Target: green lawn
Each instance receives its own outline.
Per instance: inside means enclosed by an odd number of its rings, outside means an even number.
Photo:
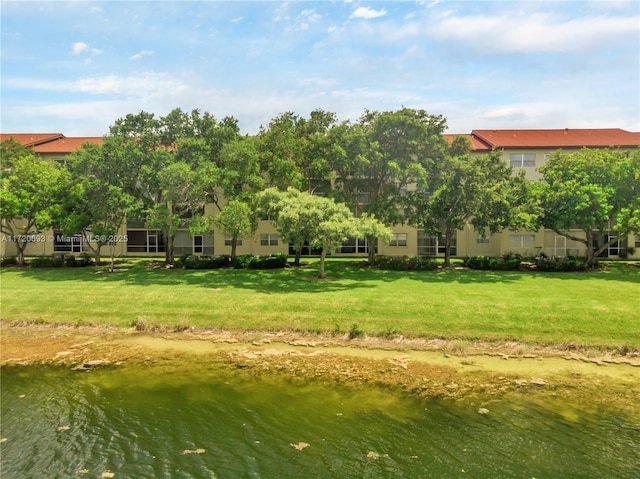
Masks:
[[[606,270],[589,273],[551,273],[456,270],[411,273],[367,270],[350,261],[329,261],[327,273],[333,278],[328,281],[316,281],[317,262],[312,260],[307,268],[268,271],[151,269],[142,261],[135,262],[124,272],[97,274],[95,268],[39,269],[3,268],[1,274],[1,319],[35,322],[110,325],[127,328],[141,319],[148,325],[213,327],[240,330],[348,331],[355,325],[367,334],[399,333],[408,336],[455,339],[517,340],[536,343],[635,348],[640,347],[640,269],[624,263],[611,263]]]

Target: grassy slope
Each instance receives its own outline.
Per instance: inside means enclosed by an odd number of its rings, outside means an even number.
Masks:
[[[46,270],[7,268],[1,272],[2,319],[79,324],[106,324],[125,328],[142,319],[148,325],[174,325],[239,329],[316,331],[347,331],[355,324],[367,334],[398,332],[410,336],[474,339],[517,340],[549,344],[578,344],[636,348],[640,346],[640,269],[620,264],[601,272],[556,274],[459,270],[413,273],[372,271],[351,267],[355,263],[335,261],[328,264],[331,281],[308,279],[317,273],[315,266],[298,270],[258,271],[221,270],[206,271],[160,270],[138,265],[125,272],[97,275],[94,268]]]

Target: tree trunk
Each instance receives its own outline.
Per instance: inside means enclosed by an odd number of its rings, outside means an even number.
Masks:
[[[165,262],[168,264],[172,265],[173,263],[173,245],[175,237],[175,235],[167,235],[166,238],[166,245]]]
[[[451,233],[448,228],[445,233],[445,251],[444,264],[444,268],[448,268],[451,266],[450,259],[450,255],[451,241],[452,233]]]
[[[96,266],[99,266],[101,261],[101,247],[103,246],[102,243],[97,243],[97,244],[94,250],[94,259]]]
[[[368,238],[367,236],[368,254],[368,262],[369,266],[374,266],[375,262],[375,258],[376,250],[378,239],[376,236],[369,236]]]
[[[20,243],[17,243],[18,259],[18,265],[22,267],[23,266],[25,265],[24,252],[25,246],[26,248],[26,244],[20,245]]]
[[[324,279],[325,277],[325,258],[326,254],[324,246],[321,251],[319,269],[319,278]]]
[[[302,248],[300,248],[295,250],[294,266],[299,268],[300,264]]]
[[[113,273],[115,268],[114,269],[115,261],[115,242],[112,242],[110,245],[111,261],[111,265],[110,269],[111,273]]]
[[[233,237],[231,243],[231,262],[233,266],[236,256],[237,238],[235,237]]]

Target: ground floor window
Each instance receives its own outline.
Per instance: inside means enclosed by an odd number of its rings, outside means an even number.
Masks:
[[[225,246],[227,246],[231,247],[232,245],[233,238],[228,236],[226,237],[225,238]],[[236,242],[236,246],[242,246],[242,238],[238,238]]]
[[[301,251],[301,256],[318,256],[322,253],[320,248],[310,248],[309,243],[305,241]],[[296,253],[294,246],[291,242],[289,245],[288,252],[289,255],[295,255]]]
[[[486,234],[482,233],[483,234],[477,234],[476,243],[478,244],[489,243],[489,238]]]
[[[640,234],[636,234],[635,237],[635,248],[640,248]]]
[[[512,234],[509,238],[510,247],[516,249],[530,249],[534,248],[535,244],[535,235],[529,234]]]
[[[260,245],[263,246],[278,246],[278,234],[274,233],[269,233],[265,234],[261,234],[260,237]]]
[[[369,250],[366,239],[361,239],[351,238],[344,242],[338,252],[344,254],[368,254]]]
[[[442,235],[434,236],[429,236],[422,230],[418,230],[418,242],[417,253],[418,255],[433,256],[441,256],[445,254],[445,239]],[[457,253],[457,232],[451,240],[450,253],[454,257]]]
[[[407,234],[405,233],[396,233],[392,234],[391,239],[388,246],[405,247],[407,246]]]
[[[626,238],[622,240],[617,238],[609,245],[607,253],[608,253],[608,256],[626,256],[627,242]],[[606,242],[615,238],[612,234],[611,236],[607,235],[605,238]]]
[[[127,230],[127,252],[132,253],[161,253],[165,252],[165,242],[162,233],[158,230]]]
[[[189,254],[198,254],[213,255],[214,253],[213,233],[201,234],[190,236],[187,231],[178,231],[174,239],[174,254],[178,256]]]
[[[54,252],[76,253],[80,253],[86,250],[84,245],[83,238],[81,235],[66,235],[59,231],[54,231]]]

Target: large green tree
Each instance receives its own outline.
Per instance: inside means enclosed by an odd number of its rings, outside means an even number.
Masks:
[[[48,241],[48,238],[42,235],[43,230],[51,227],[57,217],[68,193],[71,182],[67,170],[60,167],[57,163],[43,160],[35,156],[33,150],[23,147],[12,139],[1,142],[0,155],[2,159],[2,165],[0,169],[0,228],[3,234],[3,241],[15,242],[18,255],[18,265],[25,265],[24,252],[30,242]]]
[[[273,188],[262,193],[261,198],[262,212],[270,217],[283,240],[292,243],[296,252],[296,262],[299,262],[299,255],[305,242],[312,248],[321,250],[320,256],[319,273],[320,278],[325,278],[325,264],[326,256],[337,249],[349,238],[360,238],[373,231],[386,237],[390,234],[381,223],[377,222],[374,218],[366,217],[361,220],[354,217],[350,209],[344,203],[336,203],[332,198],[322,197],[290,188],[285,193]]]
[[[404,195],[408,187],[426,177],[446,152],[446,144],[442,136],[447,123],[443,116],[429,114],[423,110],[404,108],[397,111],[382,112],[366,111],[356,124],[344,123],[332,129],[330,134],[333,140],[330,156],[331,164],[336,173],[336,198],[348,204],[357,216],[367,212],[389,227],[405,221],[402,205]],[[368,236],[369,262],[373,262],[377,241],[376,236]]]
[[[593,264],[596,258],[613,243],[624,239],[628,234],[640,232],[640,149],[629,151],[617,149],[585,149],[572,153],[559,151],[553,154],[540,170],[543,175],[542,181],[535,183],[535,191],[543,209],[542,225],[561,235],[585,245],[588,263]],[[594,231],[607,235],[607,239],[598,245],[594,244]]]
[[[231,238],[231,257],[232,263],[235,259],[238,240],[253,235],[257,228],[257,223],[255,214],[251,207],[244,202],[236,199],[232,199],[224,206],[218,215],[214,218],[213,222],[217,229],[226,236]]]
[[[460,156],[446,155],[428,177],[419,183],[416,190],[407,195],[406,211],[410,224],[423,229],[426,234],[442,237],[445,248],[445,267],[450,266],[450,261],[452,241],[457,231],[469,225],[480,233],[490,232],[495,233],[509,227],[518,228],[535,227],[536,214],[534,205],[529,201],[528,184],[523,175],[513,176],[511,167],[504,163],[499,152],[475,156],[467,153]]]

